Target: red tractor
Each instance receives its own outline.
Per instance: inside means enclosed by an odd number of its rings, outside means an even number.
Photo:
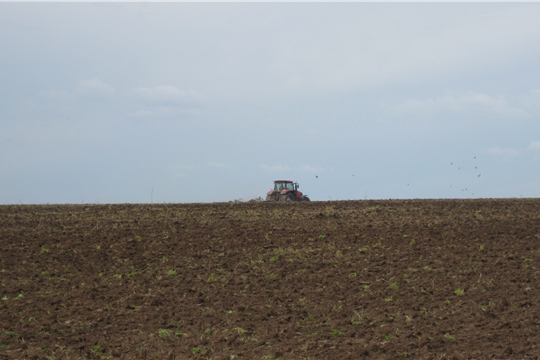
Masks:
[[[310,201],[310,199],[298,190],[299,184],[290,180],[274,180],[274,189],[272,189],[267,192],[266,201],[282,201],[286,202],[295,201]]]

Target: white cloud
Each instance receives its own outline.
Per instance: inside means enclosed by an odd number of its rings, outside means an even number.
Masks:
[[[158,118],[167,117],[175,114],[177,109],[173,107],[155,106],[156,107],[151,107],[147,109],[143,109],[134,111],[128,114],[129,117],[138,118]]]
[[[38,94],[42,97],[49,98],[59,100],[70,100],[74,98],[74,94],[64,91],[51,90],[47,91],[43,91]]]
[[[197,92],[184,90],[172,85],[162,85],[154,87],[138,87],[131,90],[130,93],[137,98],[150,103],[191,103],[200,100],[201,96]]]
[[[265,171],[270,172],[277,172],[290,171],[291,169],[289,166],[275,165],[272,166],[264,164],[259,164],[259,167]]]
[[[101,81],[95,77],[94,79],[85,80],[80,82],[77,87],[77,93],[85,96],[100,97],[110,98],[110,97],[114,96],[115,92],[114,88],[108,84]]]
[[[209,169],[222,170],[234,169],[234,166],[228,163],[224,162],[206,162],[202,164],[192,165],[168,165],[167,168],[171,173],[172,171],[172,176],[176,178],[181,178],[188,177],[189,174],[195,171],[208,171]]]
[[[493,147],[485,150],[485,152],[492,155],[501,156],[506,159],[510,159],[520,155],[524,154],[528,151],[536,152],[534,151],[540,151],[540,140],[538,141],[534,141],[530,142],[527,148],[511,148]]]
[[[500,155],[506,157],[506,158],[513,157],[519,154],[520,150],[519,149],[509,148],[494,147],[486,150],[488,154],[496,155]]]
[[[284,165],[272,165],[274,166],[263,164],[259,164],[259,167],[265,171],[270,172],[300,171],[301,172],[323,172],[328,170],[322,167],[314,167],[304,164],[299,165],[301,166],[296,167],[292,167]]]
[[[198,105],[202,102],[203,98],[200,94],[194,91],[186,91],[172,85],[162,85],[154,87],[139,87],[130,89],[127,94],[131,99],[136,101],[137,105],[143,104],[143,109],[136,110],[128,114],[128,116],[138,118],[162,118],[180,115],[185,116],[195,115],[198,111]]]
[[[522,102],[524,106],[529,107],[537,111],[540,110],[540,89],[531,89],[528,94],[522,96]]]
[[[400,104],[390,111],[394,115],[424,114],[445,113],[474,114],[479,114],[516,119],[517,118],[525,118],[531,116],[525,110],[511,106],[503,96],[494,97],[484,94],[471,92],[471,93],[456,95],[450,94],[430,99],[421,100],[411,99]]]
[[[300,164],[299,170],[303,171],[312,172],[321,172],[326,171],[326,169],[321,167],[312,167],[308,165],[302,164],[301,166]]]
[[[60,100],[74,100],[78,98],[84,98],[103,99],[112,98],[116,92],[112,86],[96,78],[80,81],[77,85],[75,91],[55,90],[42,91],[38,94],[42,97]]]
[[[225,169],[233,169],[234,167],[230,164],[222,162],[207,162],[205,165],[210,168]]]
[[[189,173],[196,169],[196,167],[191,165],[171,165],[171,164],[167,166],[168,170],[172,173],[172,177],[175,178],[183,178],[188,177],[188,173]]]
[[[537,151],[540,150],[540,141],[534,141],[530,143],[528,149],[533,151]]]

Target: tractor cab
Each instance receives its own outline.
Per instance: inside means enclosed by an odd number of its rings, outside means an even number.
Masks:
[[[298,186],[298,184],[293,182],[289,180],[277,180],[275,181],[274,182],[274,191],[276,191],[280,193],[284,191],[287,192],[289,189],[289,191],[293,191],[297,190]]]

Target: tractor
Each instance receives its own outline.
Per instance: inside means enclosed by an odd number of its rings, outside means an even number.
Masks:
[[[274,188],[267,192],[266,201],[281,201],[285,202],[298,201],[310,201],[310,199],[302,193],[303,192],[298,191],[299,185],[298,183],[291,180],[274,180]]]

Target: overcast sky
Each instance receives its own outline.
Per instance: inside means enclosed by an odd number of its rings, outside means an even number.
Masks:
[[[450,198],[536,197],[540,196],[540,3],[85,3],[0,3],[0,204],[78,203],[215,202],[263,197],[275,178],[295,179],[312,200]]]

